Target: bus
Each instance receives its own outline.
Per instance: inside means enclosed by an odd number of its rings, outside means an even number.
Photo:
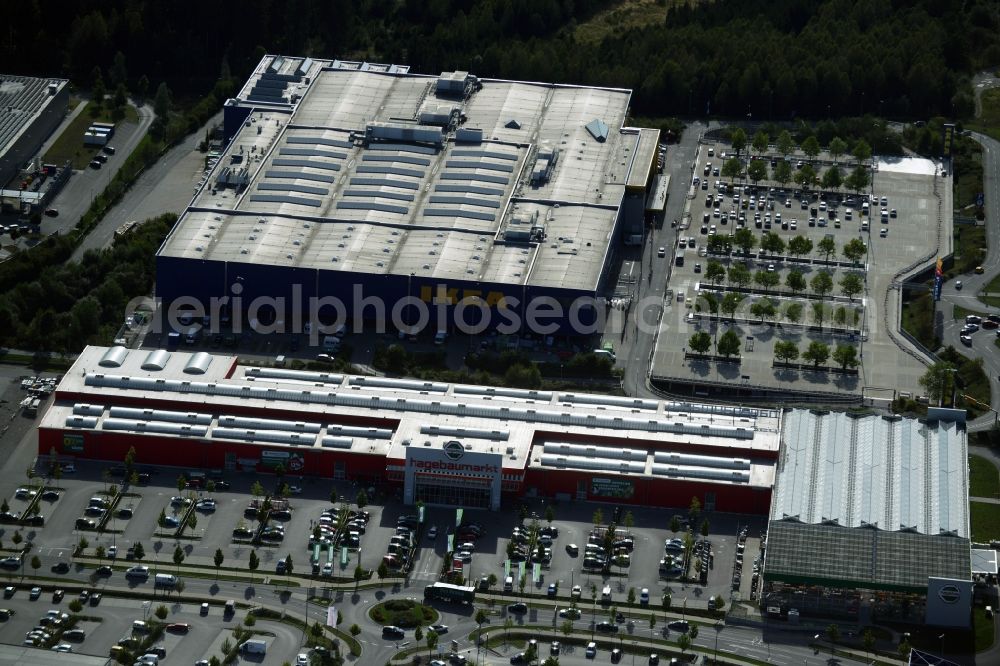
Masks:
[[[475,592],[474,586],[463,586],[437,582],[425,587],[424,594],[425,601],[429,601],[436,600],[448,602],[470,603],[474,602]]]

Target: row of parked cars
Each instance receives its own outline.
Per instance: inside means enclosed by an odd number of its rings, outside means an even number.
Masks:
[[[585,555],[583,565],[585,569],[605,570],[614,565],[625,568],[631,565],[631,554],[634,548],[634,540],[628,535],[614,535],[609,539],[605,528],[593,528],[588,537],[588,542],[585,546]],[[572,543],[568,549],[571,555],[577,547]]]
[[[416,531],[419,525],[419,518],[415,515],[403,515],[398,518],[395,533],[390,539],[387,551],[382,560],[390,569],[404,569],[409,564],[416,541]],[[437,528],[433,526],[427,530],[427,537],[433,540],[437,535]]]
[[[984,319],[977,315],[966,315],[965,324],[961,330],[960,335],[960,341],[967,346],[972,346],[972,335],[980,329],[989,330],[997,329],[997,335],[1000,339],[1000,315],[990,314]]]

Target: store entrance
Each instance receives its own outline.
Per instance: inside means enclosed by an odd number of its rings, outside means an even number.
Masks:
[[[449,479],[447,485],[417,480],[416,485],[415,500],[422,501],[426,504],[459,506],[469,508],[491,508],[491,487],[469,480]]]

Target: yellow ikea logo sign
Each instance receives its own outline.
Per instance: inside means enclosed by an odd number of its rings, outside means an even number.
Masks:
[[[436,286],[436,289],[430,286],[421,286],[420,299],[426,303],[454,305],[461,301],[465,301],[468,303],[483,302],[489,307],[497,307],[501,309],[507,309],[506,297],[503,292],[494,291],[488,292],[484,295],[481,290],[449,288],[442,284]]]

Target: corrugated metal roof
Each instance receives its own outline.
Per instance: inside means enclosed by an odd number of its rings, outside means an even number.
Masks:
[[[953,533],[963,537],[969,537],[967,446],[964,428],[957,423],[934,422],[926,423],[911,419],[791,410],[784,420],[783,447],[772,507],[771,520],[792,519],[809,524],[834,524],[846,527],[874,526],[885,531],[913,530],[923,534]]]

